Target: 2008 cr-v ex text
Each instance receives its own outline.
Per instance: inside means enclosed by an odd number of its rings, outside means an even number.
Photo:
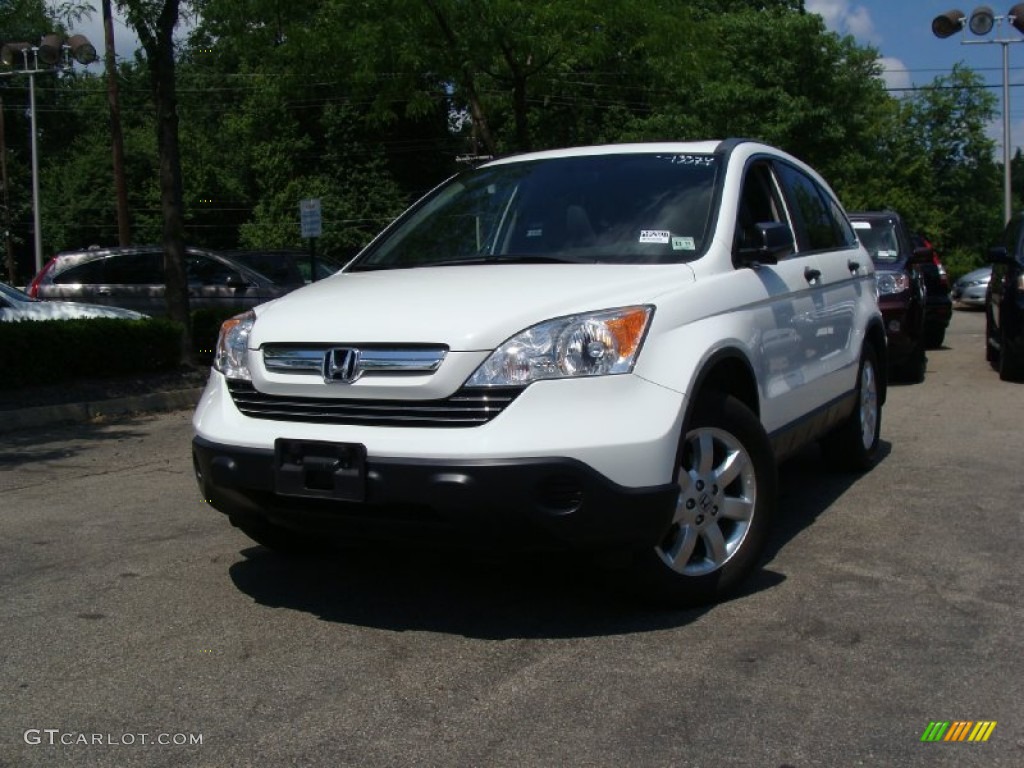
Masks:
[[[222,329],[212,374],[194,417],[193,454],[202,495],[258,543],[293,551],[327,536],[420,536],[432,532],[494,546],[496,541],[541,541],[631,553],[630,579],[652,597],[680,605],[707,603],[726,595],[756,565],[775,511],[776,462],[814,440],[848,467],[867,469],[877,456],[887,350],[871,263],[833,192],[811,168],[777,149],[748,140],[590,147],[535,153],[493,161],[446,181],[407,211],[338,274],[229,320]]]

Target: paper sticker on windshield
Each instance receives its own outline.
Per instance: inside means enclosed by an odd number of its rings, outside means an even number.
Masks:
[[[870,230],[872,227],[870,222],[864,221],[853,221],[852,224],[855,229],[863,229]]]
[[[651,243],[666,244],[670,242],[670,232],[663,230],[642,230],[640,235],[639,242],[642,243]]]
[[[693,237],[687,237],[675,236],[671,238],[672,250],[683,250],[690,251],[695,250],[695,242]]]

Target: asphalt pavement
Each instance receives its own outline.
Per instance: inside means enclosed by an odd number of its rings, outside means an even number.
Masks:
[[[1017,768],[1024,764],[1024,670],[1021,664],[1024,434],[1019,417],[1024,385],[1002,382],[983,359],[983,315],[957,312],[944,348],[930,353],[925,382],[892,387],[882,420],[882,460],[864,476],[830,472],[813,448],[788,461],[780,473],[780,514],[761,567],[733,600],[697,611],[656,610],[616,594],[613,575],[574,558],[504,556],[489,540],[457,553],[393,545],[347,551],[329,559],[286,559],[255,545],[201,499],[192,472],[190,410],[124,416],[0,433],[0,767],[62,766],[112,768],[200,766],[461,767],[844,768],[848,767]],[[944,722],[994,723],[986,741],[922,740]]]

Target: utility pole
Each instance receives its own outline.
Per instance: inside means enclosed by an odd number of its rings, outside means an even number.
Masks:
[[[107,93],[111,124],[113,170],[116,198],[119,246],[131,245],[131,237],[127,190],[124,167],[124,156],[123,137],[121,124],[120,107],[111,7],[111,0],[102,0],[102,11],[105,41],[105,68],[107,79]]]
[[[9,187],[6,158],[5,122],[4,115],[3,100],[0,96],[0,187],[2,187],[2,198],[0,198],[0,204],[3,208],[2,234],[3,236],[8,282],[11,286],[16,285],[16,267],[11,226]]]

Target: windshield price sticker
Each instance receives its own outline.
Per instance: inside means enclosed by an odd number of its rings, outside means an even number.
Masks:
[[[641,243],[652,243],[665,244],[669,243],[671,234],[669,231],[661,230],[641,230],[639,241]]]

